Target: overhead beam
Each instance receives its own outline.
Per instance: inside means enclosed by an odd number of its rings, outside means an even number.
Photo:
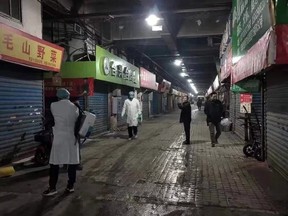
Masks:
[[[148,16],[147,15],[147,11],[139,10],[129,10],[125,9],[121,10],[116,10],[114,11],[110,9],[106,10],[108,11],[102,11],[91,13],[79,14],[75,14],[68,16],[66,15],[53,18],[50,19],[53,20],[68,20],[83,19],[108,18],[106,17],[115,18],[136,17]],[[177,14],[182,15],[194,13],[205,12],[229,11],[230,11],[232,7],[212,7],[204,8],[206,7],[202,8],[181,9],[177,10],[165,10],[159,11],[159,14],[163,16],[166,15]]]

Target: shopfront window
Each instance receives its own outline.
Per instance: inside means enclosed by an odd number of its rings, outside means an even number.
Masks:
[[[16,19],[20,21],[21,21],[21,0],[1,0],[0,9],[0,13],[7,15]]]

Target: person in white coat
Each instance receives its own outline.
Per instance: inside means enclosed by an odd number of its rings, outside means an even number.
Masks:
[[[79,145],[75,137],[74,133],[74,129],[76,121],[79,115],[79,110],[69,99],[70,95],[69,91],[63,88],[59,88],[57,92],[58,101],[51,104],[51,112],[54,118],[55,124],[53,128],[53,140],[49,163],[50,165],[50,171],[49,188],[43,192],[43,196],[51,196],[57,194],[56,185],[58,180],[59,170],[59,165],[68,164],[68,178],[69,178],[67,187],[66,192],[74,193],[74,184],[76,180],[76,168],[79,163]]]
[[[128,130],[129,138],[127,139],[131,140],[134,134],[134,138],[137,138],[138,128],[138,121],[141,115],[140,103],[139,103],[138,99],[134,98],[134,92],[132,91],[130,91],[128,97],[129,98],[125,100],[121,115],[122,117],[123,118],[126,113],[127,118]]]

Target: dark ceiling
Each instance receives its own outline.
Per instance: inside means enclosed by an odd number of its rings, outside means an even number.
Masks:
[[[165,70],[166,74],[162,75],[176,86],[193,93],[187,81],[188,78],[192,79],[200,94],[203,94],[211,85],[217,74],[217,65],[219,65],[219,49],[222,36],[225,29],[226,22],[230,13],[233,0],[129,0],[57,0],[68,11],[55,15],[53,19],[72,21],[84,21],[97,29],[104,41],[102,45],[109,44],[124,49],[129,54],[147,56]],[[162,19],[158,22],[163,26],[163,31],[159,32],[153,32],[150,26],[146,25],[145,18],[152,13],[156,14]],[[180,76],[182,69],[173,64],[174,60],[179,58],[183,59],[185,69],[189,76],[184,78]]]

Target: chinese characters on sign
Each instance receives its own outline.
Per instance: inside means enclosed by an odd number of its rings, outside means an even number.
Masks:
[[[154,90],[158,90],[158,87],[156,85],[156,75],[152,73],[141,67],[140,70],[140,84],[141,82],[140,86],[146,88]]]
[[[252,94],[240,94],[240,113],[251,113],[251,108],[252,98]]]
[[[270,13],[269,8],[269,0],[233,0],[233,37],[232,41],[233,47],[233,58],[237,57],[241,57],[246,54],[247,51],[265,34],[268,29],[272,26]]]
[[[29,66],[45,70],[49,70],[59,72],[62,60],[63,52],[64,48],[58,46],[35,37],[13,28],[12,28],[0,23],[0,59]]]
[[[121,63],[118,63],[118,64],[112,60],[111,61],[108,57],[104,57],[103,60],[103,69],[104,73],[106,76],[110,76],[117,77],[123,79],[127,81],[130,81],[136,84],[137,82],[136,71],[133,70],[126,66],[121,65]]]

